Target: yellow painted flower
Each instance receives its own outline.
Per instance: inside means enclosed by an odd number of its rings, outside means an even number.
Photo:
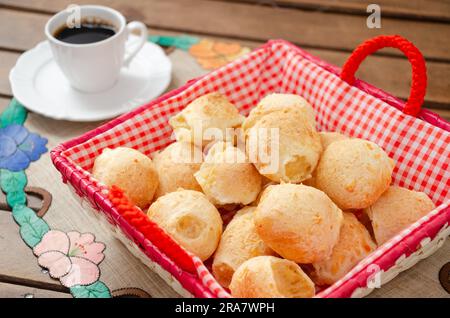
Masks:
[[[243,47],[237,43],[232,43],[218,42],[206,39],[203,39],[198,43],[192,46],[189,50],[190,54],[194,56],[199,64],[204,68],[210,70],[218,68],[232,61],[251,51],[248,47]]]

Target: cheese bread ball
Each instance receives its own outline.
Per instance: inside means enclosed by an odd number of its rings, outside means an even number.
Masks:
[[[94,177],[108,186],[115,185],[122,189],[129,199],[136,205],[142,209],[148,207],[152,200],[158,185],[158,174],[151,159],[140,152],[131,148],[121,147],[113,149],[105,148],[102,153],[95,159],[92,173]]]
[[[155,155],[153,161],[159,176],[159,185],[156,192],[156,197],[159,197],[170,192],[174,192],[180,188],[187,190],[201,191],[201,188],[193,175],[198,171],[203,160],[203,154],[201,149],[187,142],[174,142],[163,150]]]
[[[274,93],[267,96],[260,100],[257,106],[252,109],[249,115],[245,120],[242,126],[244,131],[254,126],[258,120],[259,120],[264,116],[272,112],[278,111],[301,112],[307,117],[309,122],[315,127],[315,113],[312,107],[305,99],[298,95],[292,94],[284,94]]]
[[[319,134],[322,146],[323,151],[332,143],[336,141],[338,141],[348,139],[348,137],[342,134],[335,132],[319,132]],[[316,187],[316,177],[317,169],[312,172],[312,177],[304,181],[303,184],[310,186]]]
[[[258,256],[248,260],[241,265],[234,274],[230,284],[231,296],[239,298],[309,298],[315,296],[315,289],[314,284],[311,280],[295,262],[271,256]]]
[[[312,278],[317,285],[330,285],[336,282],[346,274],[363,259],[377,248],[366,228],[358,220],[353,214],[348,212],[343,214],[343,222],[340,231],[339,239],[332,252],[331,257],[320,262],[313,263],[314,271]]]
[[[169,193],[157,199],[150,207],[147,214],[149,218],[155,222],[169,234],[183,247],[188,251],[196,255],[202,260],[206,260],[213,254],[217,247],[222,233],[222,220],[218,211],[207,199],[203,193],[190,190],[180,190],[178,191]]]
[[[340,133],[336,132],[319,132],[321,143],[324,151],[331,143],[338,141],[349,139],[348,137]]]
[[[274,255],[274,253],[261,239],[256,232],[253,215],[256,207],[245,207],[239,210],[227,226],[223,233],[218,247],[214,256],[214,260],[212,266],[212,270],[215,277],[220,284],[225,287],[229,286],[232,277],[237,268],[244,262],[249,259],[257,256],[268,255]]]
[[[342,212],[323,192],[312,187],[299,184],[283,184],[270,186],[265,190],[255,212],[255,224],[258,234],[267,245],[284,258],[300,263],[307,264],[322,261],[330,257],[333,248],[337,242],[343,217]]]
[[[379,146],[372,142],[356,138],[338,141],[331,143],[323,153],[317,168],[316,175],[316,187],[324,191],[342,210],[353,209],[362,209],[367,207],[374,203],[389,186],[391,182],[391,176],[393,169],[393,163],[384,151]]]
[[[262,178],[256,169],[253,164],[249,163],[244,152],[233,146],[231,143],[217,142],[209,151],[199,171],[194,174],[203,191],[211,202],[216,205],[237,204],[242,204],[246,205],[254,201],[257,197],[261,189]]]
[[[319,159],[322,149],[320,138],[310,118],[303,112],[291,110],[288,107],[284,110],[275,110],[262,116],[250,128],[248,124],[245,132],[246,148],[250,161],[254,163],[260,174],[276,182],[285,182],[298,183],[311,177],[311,173],[315,168]]]
[[[279,183],[274,182],[267,178],[263,177],[263,180],[261,190],[256,199],[256,200],[251,203],[251,206],[257,206],[259,203],[261,199],[265,194],[268,189],[271,185],[276,185]]]
[[[427,214],[435,208],[434,204],[428,196],[422,192],[418,192],[395,186],[390,186],[373,205],[364,210],[370,218],[376,241],[380,245],[384,243],[407,227]]]
[[[214,140],[231,141],[227,139],[227,128],[236,128],[240,127],[244,119],[239,113],[236,107],[223,95],[219,93],[211,93],[201,96],[193,101],[182,111],[170,119],[169,123],[173,129],[177,140],[191,142],[198,146],[202,147]]]

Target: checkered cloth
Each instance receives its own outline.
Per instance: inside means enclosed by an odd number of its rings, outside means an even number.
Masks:
[[[238,108],[243,115],[247,115],[260,99],[271,93],[291,93],[303,96],[315,109],[318,129],[325,131],[337,131],[349,136],[370,140],[381,146],[396,163],[393,175],[393,183],[400,186],[427,193],[439,207],[434,211],[445,213],[448,224],[449,218],[449,202],[450,174],[449,170],[450,146],[450,133],[427,122],[404,114],[396,108],[354,86],[350,86],[300,49],[284,41],[272,41],[261,48],[181,88],[92,132],[86,137],[64,144],[57,154],[53,154],[54,158],[63,158],[68,161],[63,176],[72,165],[88,171],[92,168],[94,160],[104,148],[123,146],[132,147],[148,155],[170,144],[172,131],[168,123],[169,118],[180,111],[193,100],[207,93],[217,91],[227,96]],[[224,295],[222,290],[215,290],[214,295]]]

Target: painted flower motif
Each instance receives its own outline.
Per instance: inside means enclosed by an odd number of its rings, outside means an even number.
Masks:
[[[210,70],[220,67],[236,59],[251,51],[248,47],[243,47],[237,43],[229,43],[219,42],[203,39],[199,43],[192,45],[189,50],[190,54],[194,56],[197,60],[200,65],[204,68]]]
[[[61,284],[69,288],[78,285],[89,285],[97,281],[100,275],[100,271],[98,265],[104,258],[103,252],[105,248],[104,243],[96,242],[93,234],[89,233],[80,234],[79,232],[73,231],[67,233],[56,230],[49,230],[43,237],[40,243],[35,246],[33,250],[34,254],[38,257],[38,264],[42,267],[47,268],[51,277],[59,279]]]
[[[29,132],[26,128],[20,125],[12,124],[0,129],[0,169],[6,169],[12,171],[18,171],[26,169],[32,161],[38,160],[41,155],[47,151],[45,145],[47,144],[47,140],[34,133]]]

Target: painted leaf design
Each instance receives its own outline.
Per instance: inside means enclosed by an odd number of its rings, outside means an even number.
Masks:
[[[27,201],[26,195],[24,191],[22,190],[18,190],[20,191],[16,191],[8,192],[6,198],[7,202],[10,207],[14,207],[18,205],[25,205]]]
[[[0,185],[3,191],[6,193],[10,192],[23,190],[27,183],[27,178],[24,171],[20,171],[14,172],[4,169],[0,169]]]
[[[37,216],[34,211],[27,207],[23,205],[13,207],[13,217],[16,222],[20,225],[20,233],[22,238],[28,246],[33,247],[37,245],[42,239],[42,238],[50,229],[47,223],[42,219]]]
[[[17,124],[21,125],[25,122],[27,115],[27,111],[16,99],[12,99],[8,106],[0,116],[0,127],[5,127],[11,124]]]
[[[188,51],[191,46],[198,43],[200,41],[198,38],[190,36],[184,35],[176,37],[176,38],[174,42],[174,46],[185,51]]]
[[[148,37],[148,41],[155,43],[161,46],[167,46],[165,47],[173,46],[174,40],[175,42],[175,37],[167,36],[162,36],[152,35]]]
[[[26,196],[24,192],[24,188],[27,183],[27,178],[24,171],[13,172],[5,169],[0,169],[0,186],[3,191],[7,194],[7,202],[9,206],[14,207],[17,205],[25,205],[26,201]]]
[[[186,35],[183,35],[179,36],[149,36],[148,39],[151,42],[164,46],[168,47],[173,46],[182,50],[187,51],[193,45],[199,42],[200,41],[198,38]]]
[[[74,298],[111,298],[111,294],[109,289],[104,283],[100,281],[96,281],[96,282],[90,285],[84,286],[77,285],[70,288],[70,291]]]

